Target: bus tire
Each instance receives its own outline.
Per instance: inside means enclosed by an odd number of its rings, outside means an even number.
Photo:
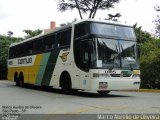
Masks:
[[[16,84],[16,86],[17,86],[21,85],[19,83],[18,77],[18,73],[16,72],[14,76],[14,80]]]
[[[72,89],[71,88],[71,78],[69,74],[67,73],[69,72],[66,72],[62,73],[62,74],[60,78],[60,86],[62,90],[62,92],[66,93],[66,94],[70,93]]]
[[[97,91],[99,94],[103,96],[108,94],[110,91]]]
[[[22,72],[21,72],[18,79],[19,83],[20,88],[21,87],[24,87],[24,77]]]

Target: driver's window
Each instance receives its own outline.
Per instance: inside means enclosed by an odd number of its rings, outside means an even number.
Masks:
[[[95,55],[94,44],[92,43],[95,43],[91,40],[89,40],[77,41],[79,40],[75,41],[75,61],[76,63],[79,68],[86,71],[87,70],[88,72],[88,69],[94,64],[91,62],[95,61],[93,60]]]
[[[89,56],[88,52],[84,52],[84,61],[88,61],[89,60]]]

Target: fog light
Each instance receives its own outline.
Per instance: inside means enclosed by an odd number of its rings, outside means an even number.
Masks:
[[[140,74],[133,74],[132,77],[135,78],[139,78],[140,76]]]

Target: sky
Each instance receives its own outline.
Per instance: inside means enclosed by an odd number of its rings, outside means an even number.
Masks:
[[[77,18],[77,20],[80,20],[78,12],[76,9],[72,11],[69,10],[65,12],[61,13],[57,8],[58,0],[0,0],[0,35],[7,35],[8,30],[9,31],[13,31],[15,37],[22,37],[26,34],[22,31],[28,29],[32,30],[41,29],[48,29],[50,25],[50,21],[56,21],[57,28],[60,24],[70,22]],[[123,23],[125,23],[129,25],[133,25],[138,22],[138,26],[142,26],[142,29],[148,32],[152,32],[153,34],[155,27],[153,21],[155,20],[157,15],[160,14],[155,11],[154,6],[159,5],[160,5],[160,0],[121,0],[119,4],[115,4],[114,8],[107,10],[102,11],[98,11],[95,18],[98,19],[103,19],[108,17],[108,14],[112,14],[121,13],[122,16],[118,19]],[[86,15],[84,15],[84,19],[85,18],[89,17]]]

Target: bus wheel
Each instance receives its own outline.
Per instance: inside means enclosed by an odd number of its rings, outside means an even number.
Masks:
[[[18,78],[18,73],[16,72],[14,76],[14,81],[16,82],[16,86],[20,86]]]
[[[99,94],[103,96],[108,94],[110,91],[97,91]]]
[[[24,87],[24,78],[23,73],[20,73],[18,81],[19,81],[19,85],[20,87]]]
[[[62,89],[63,92],[66,93],[70,93],[71,91],[71,80],[70,75],[66,72],[67,73],[63,73],[61,76],[60,81],[60,85]]]

